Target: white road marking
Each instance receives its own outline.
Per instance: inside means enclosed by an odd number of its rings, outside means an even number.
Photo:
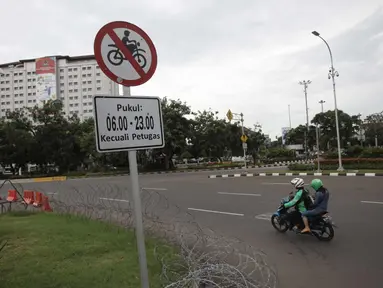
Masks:
[[[361,203],[370,204],[378,204],[383,205],[383,202],[373,201],[361,201]]]
[[[235,193],[221,192],[217,192],[218,194],[225,195],[231,195],[246,196],[261,196],[261,194],[244,193]]]
[[[236,213],[226,212],[210,210],[201,209],[193,208],[188,208],[188,210],[203,212],[213,213],[218,214],[222,214],[234,216],[244,216],[244,214]]]
[[[151,190],[162,191],[166,191],[169,189],[165,188],[143,188],[141,189]]]
[[[273,213],[264,213],[266,214],[261,214],[254,217],[259,220],[263,220],[270,221],[271,217],[272,217]]]
[[[98,199],[110,201],[125,202],[129,202],[129,200],[120,199],[108,198],[100,198]]]

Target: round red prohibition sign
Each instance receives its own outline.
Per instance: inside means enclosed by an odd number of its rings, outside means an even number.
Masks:
[[[143,84],[149,80],[153,75],[157,66],[157,53],[154,44],[146,33],[141,29],[135,25],[124,21],[115,21],[105,25],[100,29],[95,38],[94,45],[94,52],[96,60],[103,73],[113,81],[125,86],[138,86]]]

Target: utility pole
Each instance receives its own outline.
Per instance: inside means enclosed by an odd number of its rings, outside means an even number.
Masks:
[[[288,105],[288,109],[289,123],[289,127],[291,130],[292,126],[291,121],[291,117],[290,104]]]
[[[306,126],[307,130],[305,136],[305,148],[306,160],[308,160],[308,144],[309,126],[308,108],[307,95],[307,89],[309,84],[311,84],[311,80],[302,80],[304,81],[300,81],[299,84],[304,86],[305,99],[306,111]]]

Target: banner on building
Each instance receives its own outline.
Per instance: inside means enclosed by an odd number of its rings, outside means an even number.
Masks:
[[[57,92],[56,69],[56,61],[55,57],[46,57],[42,58],[35,59],[37,81],[36,82],[36,95],[39,105],[49,100],[57,100]]]
[[[286,139],[287,133],[292,129],[289,127],[283,127],[282,130],[282,145],[285,145],[286,141]]]

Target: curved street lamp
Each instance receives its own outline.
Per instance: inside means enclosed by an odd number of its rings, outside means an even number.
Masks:
[[[340,141],[339,122],[338,115],[337,103],[336,92],[335,76],[339,78],[339,73],[335,69],[333,63],[333,59],[332,52],[329,45],[326,41],[327,40],[323,39],[317,31],[313,31],[312,34],[315,36],[320,38],[326,45],[328,49],[330,55],[331,65],[328,75],[328,79],[332,79],[333,86],[333,90],[335,109],[336,130],[337,136],[338,156],[338,164],[339,166],[337,170],[340,171],[344,171],[342,164],[341,152]]]

